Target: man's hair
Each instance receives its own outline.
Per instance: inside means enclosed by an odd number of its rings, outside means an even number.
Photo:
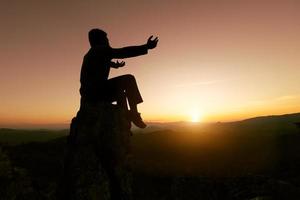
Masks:
[[[89,42],[91,46],[92,47],[96,45],[101,44],[104,42],[107,37],[107,33],[102,30],[98,29],[91,29],[88,34],[89,40]]]

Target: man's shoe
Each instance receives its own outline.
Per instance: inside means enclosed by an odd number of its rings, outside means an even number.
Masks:
[[[139,113],[131,113],[131,119],[134,125],[136,125],[138,127],[144,129],[142,128],[146,128],[147,125],[144,123],[141,117],[141,114]]]

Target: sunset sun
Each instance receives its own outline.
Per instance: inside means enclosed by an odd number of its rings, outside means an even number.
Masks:
[[[190,121],[195,123],[198,122],[202,121],[203,114],[198,110],[196,108],[195,110],[191,110],[190,115]]]

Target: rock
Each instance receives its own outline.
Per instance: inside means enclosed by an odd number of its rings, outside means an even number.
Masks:
[[[82,106],[76,117],[72,121],[71,125],[67,151],[66,150],[64,169],[64,179],[62,183],[62,188],[64,188],[63,199],[79,200],[80,199],[91,200],[95,199],[108,200],[113,199],[124,200],[131,199],[131,175],[128,169],[129,141],[131,133],[130,130],[130,123],[126,117],[126,112],[114,105],[108,104],[100,104],[95,106]]]
[[[41,199],[41,195],[34,191],[33,189],[31,180],[27,173],[25,169],[13,166],[8,156],[2,149],[0,145],[0,198],[3,200],[16,200],[20,199],[25,200],[29,200]]]

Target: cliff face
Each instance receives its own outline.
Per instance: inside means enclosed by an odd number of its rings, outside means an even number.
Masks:
[[[127,119],[124,111],[113,105],[86,106],[81,108],[76,117],[72,120],[68,145],[65,158],[63,188],[64,186],[64,199],[70,199],[74,200],[78,199],[100,199],[104,200],[117,199],[131,199],[131,176],[128,170],[127,164],[129,151],[130,123]]]

